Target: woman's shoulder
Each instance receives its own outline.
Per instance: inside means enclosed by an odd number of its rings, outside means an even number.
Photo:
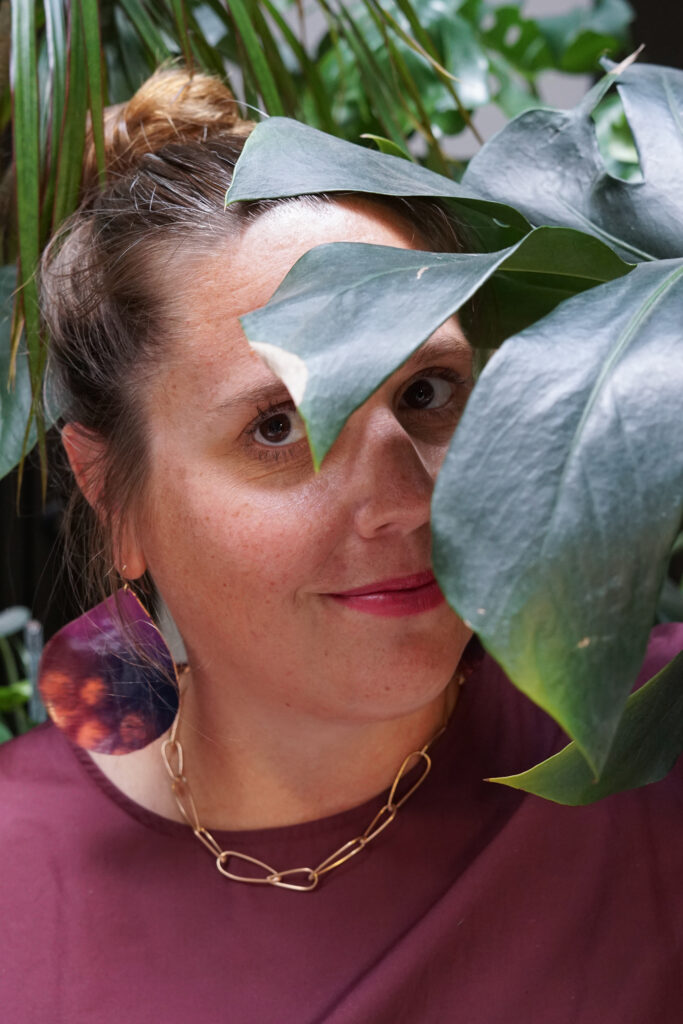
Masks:
[[[87,781],[70,744],[52,723],[46,722],[23,735],[0,745],[0,837],[7,840],[11,835],[38,827],[40,822],[47,826],[51,819],[58,820],[69,804],[77,805]]]
[[[17,783],[32,784],[43,780],[56,770],[62,770],[68,766],[73,767],[73,754],[68,744],[58,730],[51,722],[47,721],[24,734],[0,745],[0,786]]]

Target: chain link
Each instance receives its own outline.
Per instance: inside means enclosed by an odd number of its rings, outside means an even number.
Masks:
[[[215,858],[218,871],[230,880],[255,885],[266,885],[295,891],[308,892],[316,888],[323,876],[346,863],[373,842],[396,818],[398,811],[424,782],[431,768],[431,759],[428,754],[429,747],[445,732],[445,722],[427,744],[404,759],[392,783],[387,800],[361,835],[349,840],[330,854],[314,868],[302,867],[280,871],[257,858],[235,850],[224,850],[212,834],[200,823],[196,806],[188,781],[183,773],[184,765],[183,749],[176,736],[180,715],[172,727],[170,737],[162,745],[161,753],[167,771],[171,779],[172,792],[181,813],[197,838]],[[422,772],[405,794],[397,795],[401,781],[420,761],[424,762]],[[243,862],[258,868],[263,872],[262,876],[237,873],[228,869],[231,860]]]

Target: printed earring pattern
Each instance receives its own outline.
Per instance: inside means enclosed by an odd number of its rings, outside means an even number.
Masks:
[[[171,726],[178,710],[179,692],[175,663],[160,631],[133,592],[125,587],[58,631],[45,646],[40,665],[38,686],[50,718],[76,745],[98,753],[121,755],[143,748],[160,736]]]

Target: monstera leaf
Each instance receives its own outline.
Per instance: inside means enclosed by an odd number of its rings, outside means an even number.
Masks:
[[[628,699],[605,766],[597,780],[575,742],[571,743],[558,753],[525,772],[516,775],[489,779],[557,802],[576,806],[588,804],[611,794],[660,780],[671,770],[683,746],[683,651]]]
[[[533,225],[548,224],[571,226],[594,234],[615,248],[627,260],[642,260],[683,256],[683,190],[680,186],[683,163],[683,71],[651,65],[633,65],[618,73],[611,71],[574,110],[533,110],[523,114],[502,129],[471,161],[462,182],[479,195],[516,206]],[[644,180],[627,182],[610,176],[598,148],[591,112],[615,81],[637,148]]]
[[[538,227],[513,246],[495,253],[467,254],[434,253],[355,243],[337,243],[316,247],[299,260],[266,307],[240,318],[250,343],[287,386],[306,423],[314,462],[319,465],[351,414],[452,314],[457,312],[498,271],[505,272],[506,280],[537,278],[542,282],[532,292],[549,291],[552,296],[559,280],[570,294],[626,274],[632,267],[619,259],[609,248],[588,235],[565,229]],[[536,319],[534,311],[522,308],[513,284],[507,293],[518,318]],[[372,346],[368,345],[368,325],[372,323]]]
[[[516,240],[529,230],[530,224],[517,210],[508,205],[483,197],[473,190],[410,161],[353,144],[287,118],[273,117],[259,124],[250,135],[235,169],[234,177],[226,198],[226,203],[329,192],[351,192],[395,196],[450,199],[462,219],[482,227],[488,222],[506,226],[514,233],[510,240]]]
[[[494,327],[474,336],[475,343],[506,341],[480,377],[436,484],[432,517],[435,569],[453,608],[472,625],[514,683],[564,726],[572,742],[565,752],[516,778],[497,780],[572,804],[658,779],[676,758],[683,742],[683,704],[671,696],[681,665],[673,662],[651,685],[629,698],[646,646],[669,555],[683,516],[683,232],[683,210],[678,183],[683,177],[681,72],[645,66],[614,69],[574,112],[538,111],[522,116],[490,142],[474,161],[462,187],[389,157],[271,121],[257,129],[238,166],[230,201],[323,191],[445,196],[483,240],[481,252],[438,255],[347,244],[322,247],[302,257],[266,308],[242,318],[246,334],[290,389],[306,420],[315,459],[321,460],[351,412],[445,319],[477,292],[495,307]],[[609,176],[601,161],[590,112],[616,81],[638,146],[643,180],[629,183]],[[509,207],[519,207],[526,220],[516,219]],[[654,730],[659,742],[642,742]]]
[[[550,316],[507,341],[487,365],[471,397],[435,487],[432,518],[436,574],[452,606],[468,621],[517,686],[558,720],[598,773],[605,761],[625,703],[640,668],[671,550],[683,516],[683,344],[681,318],[683,307],[683,260],[639,264],[631,274],[562,303]]]

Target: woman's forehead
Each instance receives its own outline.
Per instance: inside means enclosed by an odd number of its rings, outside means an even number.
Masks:
[[[215,324],[239,317],[267,303],[298,259],[315,246],[336,241],[351,241],[408,248],[412,247],[414,231],[395,214],[365,200],[356,198],[312,205],[304,202],[296,202],[272,208],[242,228],[236,236],[228,234],[211,248],[202,246],[190,252],[178,249],[163,267],[159,281],[174,333],[200,329],[202,324]]]
[[[179,393],[199,388],[212,405],[229,402],[232,394],[247,386],[252,390],[270,386],[274,378],[248,344],[238,317],[266,304],[297,260],[313,247],[335,241],[351,241],[418,249],[413,243],[414,231],[398,215],[365,199],[348,199],[316,205],[298,202],[271,208],[252,222],[237,237],[227,238],[210,251],[196,256],[189,263],[179,259],[162,282],[170,312],[169,358],[166,364],[167,384]],[[454,316],[435,333],[449,346],[459,346],[464,355],[470,348]]]

